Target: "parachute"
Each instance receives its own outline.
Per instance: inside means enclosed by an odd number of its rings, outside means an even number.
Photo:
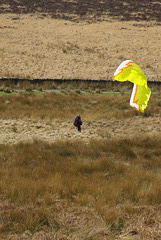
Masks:
[[[147,84],[147,79],[144,73],[141,69],[136,63],[131,60],[124,60],[115,71],[113,79],[120,82],[129,81],[133,83],[134,83],[132,92],[130,100],[130,106],[143,113],[146,108],[148,104],[149,99],[151,94],[151,91]]]

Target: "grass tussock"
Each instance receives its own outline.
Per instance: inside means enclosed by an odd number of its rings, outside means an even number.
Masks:
[[[1,204],[8,204],[6,208],[3,206],[0,211],[1,225],[0,234],[16,233],[20,234],[27,230],[33,234],[38,231],[43,230],[61,232],[62,228],[67,236],[67,229],[64,228],[65,218],[61,219],[60,214],[64,215],[63,211],[68,212],[72,206],[76,206],[83,210],[85,206],[89,215],[92,208],[96,216],[98,216],[105,225],[109,227],[109,234],[117,235],[123,233],[135,215],[135,223],[137,228],[137,222],[149,219],[155,207],[161,205],[161,188],[159,184],[161,171],[160,155],[161,143],[161,139],[150,138],[136,139],[131,140],[130,139],[112,140],[92,140],[87,144],[83,142],[65,141],[58,141],[52,144],[49,144],[35,140],[33,144],[21,143],[12,146],[4,145],[0,145],[0,186]],[[72,228],[68,221],[67,228],[72,232]],[[154,222],[158,222],[158,212],[156,215]],[[75,231],[81,230],[77,225]],[[77,217],[82,215],[77,213]],[[80,228],[86,227],[82,225]]]

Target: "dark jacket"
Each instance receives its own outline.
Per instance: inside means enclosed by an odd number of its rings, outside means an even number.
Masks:
[[[82,123],[80,115],[77,115],[74,121],[74,126],[79,127],[81,124],[82,126]]]

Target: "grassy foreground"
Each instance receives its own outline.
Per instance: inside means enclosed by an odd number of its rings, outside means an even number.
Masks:
[[[140,140],[136,138],[132,140],[128,139],[117,140],[117,139],[100,141],[92,140],[87,144],[82,141],[77,142],[71,141],[67,141],[63,142],[59,141],[52,144],[36,141],[32,144],[20,143],[16,145],[0,145],[0,162],[1,166],[0,173],[0,192],[1,198],[0,219],[1,223],[0,232],[1,237],[9,236],[13,234],[17,234],[21,236],[26,231],[30,232],[30,237],[40,231],[63,235],[59,238],[52,239],[113,239],[120,238],[126,233],[129,237],[134,235],[140,239],[154,239],[159,236],[159,232],[158,225],[160,221],[161,205],[161,187],[159,183],[161,174],[161,164],[160,160],[161,152],[161,139],[149,138],[143,138]]]
[[[161,137],[153,135],[137,136],[131,138],[107,138],[100,140],[92,139],[88,142],[71,140],[57,141],[51,144],[37,140],[32,143],[21,142],[15,145],[4,144],[0,145],[0,239],[81,239],[97,240],[108,239],[126,239],[130,240],[139,239],[151,240],[160,238],[161,204],[161,189],[160,185],[161,171]],[[64,93],[61,89],[60,94],[40,92],[36,95],[33,91],[20,93],[2,94],[0,104],[1,119],[27,119],[49,121],[56,119],[59,121],[72,119],[75,113],[83,114],[85,119],[98,121],[104,119],[123,119],[136,117],[145,118],[161,115],[161,108],[159,94],[152,94],[147,110],[142,115],[129,107],[129,92],[121,92],[117,94],[109,94],[105,95],[88,91],[85,95],[79,91],[71,92],[67,90]]]

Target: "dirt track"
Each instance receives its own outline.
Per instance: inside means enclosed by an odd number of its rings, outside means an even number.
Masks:
[[[36,121],[10,120],[0,120],[0,129],[1,133],[0,144],[6,143],[13,144],[19,143],[21,141],[27,142],[31,142],[35,139],[46,141],[52,143],[56,140],[64,139],[68,140],[73,139],[78,139],[88,141],[93,138],[97,139],[112,138],[125,138],[130,138],[143,135],[143,136],[156,137],[160,135],[161,133],[160,117],[154,117],[144,118],[138,116],[133,119],[121,120],[113,120],[105,122],[100,121],[91,123],[86,121],[85,120],[82,127],[82,131],[80,134],[77,130],[72,124],[72,122],[67,122],[63,123],[57,120],[51,123],[47,123],[42,121]]]

